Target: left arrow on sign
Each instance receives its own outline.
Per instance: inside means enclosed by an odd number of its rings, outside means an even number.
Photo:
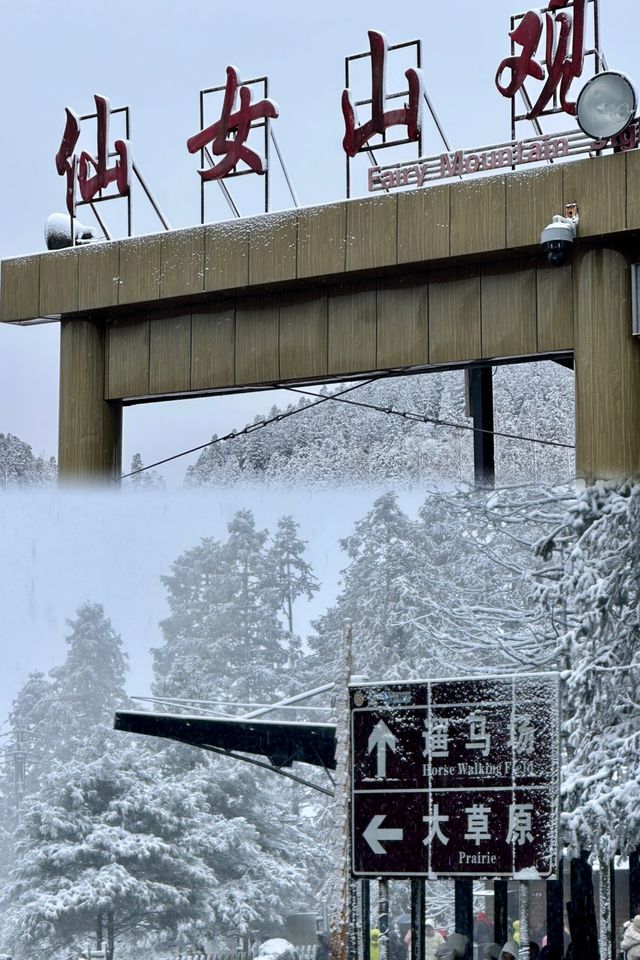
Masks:
[[[386,819],[385,815],[375,815],[362,835],[374,853],[386,855],[387,851],[382,845],[380,841],[401,841],[403,838],[403,829],[381,829],[382,822]]]
[[[396,753],[396,737],[389,729],[382,719],[376,725],[369,737],[368,744],[368,753],[372,752],[376,747],[377,751],[377,779],[384,779],[386,776],[386,751],[387,747]]]

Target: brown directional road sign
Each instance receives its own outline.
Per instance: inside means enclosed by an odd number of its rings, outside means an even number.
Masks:
[[[351,720],[351,778],[352,869],[355,876],[508,877],[527,879],[553,876],[557,867],[559,771],[559,677],[553,673],[511,677],[355,685],[350,688]]]

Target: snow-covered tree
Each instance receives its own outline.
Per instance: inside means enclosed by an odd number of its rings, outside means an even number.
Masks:
[[[229,536],[223,543],[208,538],[179,557],[163,580],[167,588],[171,614],[162,624],[164,644],[153,652],[157,679],[157,694],[250,702],[274,698],[283,688],[283,669],[288,655],[286,634],[279,617],[281,595],[272,578],[267,531],[257,530],[251,511],[239,511],[229,525]]]
[[[67,762],[54,764],[35,796],[26,804],[16,846],[15,865],[2,893],[3,936],[18,957],[45,957],[60,950],[77,952],[86,947],[93,935],[97,912],[113,913],[116,945],[171,941],[182,931],[193,941],[215,931],[220,935],[244,934],[257,923],[273,922],[288,911],[304,906],[309,895],[308,841],[260,776],[245,765],[217,758],[211,761],[201,752],[141,745],[122,734],[106,731],[93,738]]]
[[[66,637],[67,651],[64,663],[50,672],[55,709],[49,712],[46,735],[52,755],[60,759],[71,757],[78,744],[84,743],[91,728],[111,725],[115,708],[126,703],[125,684],[128,657],[124,651],[121,638],[114,630],[109,619],[105,617],[102,605],[86,602],[78,608],[75,619],[68,621],[70,632]]]
[[[55,483],[57,475],[56,463],[54,458],[46,459],[34,456],[31,446],[16,436],[9,434],[0,433],[0,488],[33,487],[41,487],[50,486]]]
[[[301,654],[301,640],[296,634],[294,624],[294,608],[297,600],[304,597],[310,600],[319,588],[319,583],[313,573],[311,565],[304,558],[306,544],[298,536],[299,526],[291,516],[283,516],[279,520],[268,551],[268,561],[270,568],[270,574],[281,612],[284,616],[288,636],[289,658],[289,667],[293,668]]]
[[[423,484],[428,480],[465,481],[473,472],[473,437],[471,420],[466,416],[464,375],[459,370],[390,378],[359,385],[343,395],[344,386],[318,389],[322,402],[306,397],[284,409],[272,408],[267,418],[282,418],[264,430],[258,430],[206,448],[186,473],[186,486],[267,484],[271,485],[333,488],[351,485],[407,487]],[[573,373],[553,362],[497,367],[493,380],[496,430],[570,444],[573,430]],[[501,483],[566,482],[573,472],[573,450],[516,440],[497,439],[496,446],[497,475]],[[429,422],[417,421],[413,416],[428,418]]]
[[[153,469],[145,469],[141,454],[137,452],[132,458],[129,473],[133,475],[127,477],[125,482],[126,488],[139,491],[152,489],[159,490],[165,489],[166,484],[164,479],[158,471]]]
[[[607,861],[617,852],[625,854],[637,847],[640,818],[640,486],[627,483],[589,486],[570,507],[563,522],[539,544],[539,552],[546,562],[539,596],[548,616],[548,639],[556,664],[563,672],[564,745],[566,760],[563,771],[564,839],[577,849],[597,851]]]
[[[378,679],[398,678],[406,668],[407,657],[413,655],[416,637],[416,621],[420,614],[416,601],[416,584],[423,558],[417,550],[414,525],[399,507],[395,494],[389,493],[377,499],[368,515],[356,524],[354,532],[340,543],[350,562],[343,572],[342,590],[335,605],[314,624],[315,634],[309,639],[318,671],[317,680],[335,678],[340,652],[342,632],[345,619],[352,621],[356,638],[358,670]]]

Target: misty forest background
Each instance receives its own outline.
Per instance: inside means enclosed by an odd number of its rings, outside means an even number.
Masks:
[[[201,538],[174,560],[162,578],[169,614],[161,623],[162,642],[152,651],[155,704],[189,701],[189,711],[231,716],[341,677],[343,622],[352,620],[354,671],[381,680],[558,669],[563,677],[563,839],[573,850],[586,849],[603,858],[630,852],[638,833],[640,810],[638,650],[640,643],[640,487],[618,482],[576,492],[573,477],[573,374],[559,365],[543,363],[495,368],[495,430],[560,445],[496,438],[497,489],[473,490],[472,433],[465,415],[462,374],[456,372],[376,381],[331,400],[343,387],[323,388],[321,402],[307,396],[269,414],[271,425],[207,447],[185,472],[184,488],[239,488],[237,511],[222,539],[211,537],[204,517]],[[145,706],[128,698],[126,641],[113,629],[107,610],[90,598],[69,614],[65,658],[51,670],[27,676],[1,732],[6,749],[0,792],[0,949],[18,958],[65,956],[88,948],[99,912],[113,917],[116,956],[175,954],[201,944],[222,952],[233,937],[254,930],[276,934],[288,912],[317,910],[332,895],[332,800],[312,790],[241,762],[188,747],[112,731],[115,708]],[[376,493],[370,510],[347,527],[334,552],[342,573],[337,595],[324,597],[294,516],[284,515],[269,530],[257,527],[251,507],[257,486],[342,488],[366,486]],[[55,482],[56,463],[34,455],[26,441],[0,433],[0,487],[45,487]],[[428,884],[429,913],[449,922],[450,897],[444,884]],[[150,469],[126,481],[134,495],[156,496],[163,476]],[[333,719],[330,695],[309,702],[315,709],[273,714],[285,718]],[[404,489],[421,490],[422,505],[414,517],[401,510],[397,493]],[[323,595],[323,613],[306,629],[305,605]],[[324,773],[295,767],[296,772],[326,787]]]

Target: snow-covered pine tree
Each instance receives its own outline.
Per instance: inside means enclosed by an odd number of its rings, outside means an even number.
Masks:
[[[298,536],[299,524],[289,515],[280,518],[269,548],[267,557],[271,570],[271,575],[281,612],[284,616],[289,654],[288,668],[293,670],[301,657],[301,638],[296,634],[294,620],[294,608],[297,600],[304,597],[310,600],[319,588],[319,583],[313,573],[311,565],[304,558],[306,543]]]
[[[283,689],[283,668],[287,659],[287,636],[279,617],[280,596],[271,576],[271,566],[268,560],[267,532],[256,529],[254,517],[250,511],[239,511],[230,523],[228,539],[221,543],[208,538],[179,557],[163,580],[167,588],[171,615],[161,624],[165,643],[153,652],[157,680],[155,690],[160,695],[249,702],[275,699]]]
[[[563,670],[564,743],[566,756],[563,772],[564,839],[577,851],[584,848],[601,854],[606,862],[616,853],[626,854],[638,846],[640,815],[640,486],[627,483],[604,483],[587,488],[570,507],[563,522],[539,544],[539,552],[545,560],[539,598],[547,614],[548,640],[558,667]]]
[[[182,930],[192,943],[214,931],[222,937],[245,933],[257,924],[277,921],[288,911],[308,906],[310,866],[315,847],[288,814],[286,803],[276,798],[261,774],[244,765],[183,748],[155,748],[132,740],[126,735],[105,730],[101,736],[94,736],[68,761],[54,763],[37,792],[26,804],[18,834],[13,871],[3,885],[0,901],[3,943],[10,945],[14,956],[44,958],[60,951],[78,953],[90,946],[98,911],[113,913],[117,956],[123,946],[170,943]]]
[[[156,470],[152,469],[144,469],[144,464],[140,453],[135,453],[132,458],[129,473],[134,474],[126,479],[125,484],[126,488],[138,491],[154,489],[157,490],[163,490],[166,486],[165,481],[161,474]]]
[[[407,668],[408,658],[415,664],[412,653],[416,637],[415,624],[420,612],[416,605],[415,588],[418,570],[424,560],[417,548],[413,524],[399,507],[395,493],[388,493],[377,499],[368,515],[356,524],[354,533],[340,542],[351,563],[342,572],[342,590],[334,606],[314,624],[314,633],[309,641],[312,652],[310,663],[316,682],[325,682],[335,677],[340,655],[344,619],[350,619],[354,627],[354,671],[367,674],[374,679],[400,679]]]
[[[66,636],[67,651],[64,663],[50,672],[55,709],[50,711],[44,735],[52,756],[62,760],[71,757],[78,744],[83,744],[92,728],[111,726],[115,708],[126,704],[125,683],[128,657],[123,648],[122,639],[114,630],[101,604],[86,602],[79,607],[73,620],[67,621],[71,632]]]
[[[56,463],[54,458],[46,459],[34,456],[31,446],[16,436],[9,434],[0,433],[0,488],[33,487],[41,487],[50,486],[55,483],[57,475]]]

